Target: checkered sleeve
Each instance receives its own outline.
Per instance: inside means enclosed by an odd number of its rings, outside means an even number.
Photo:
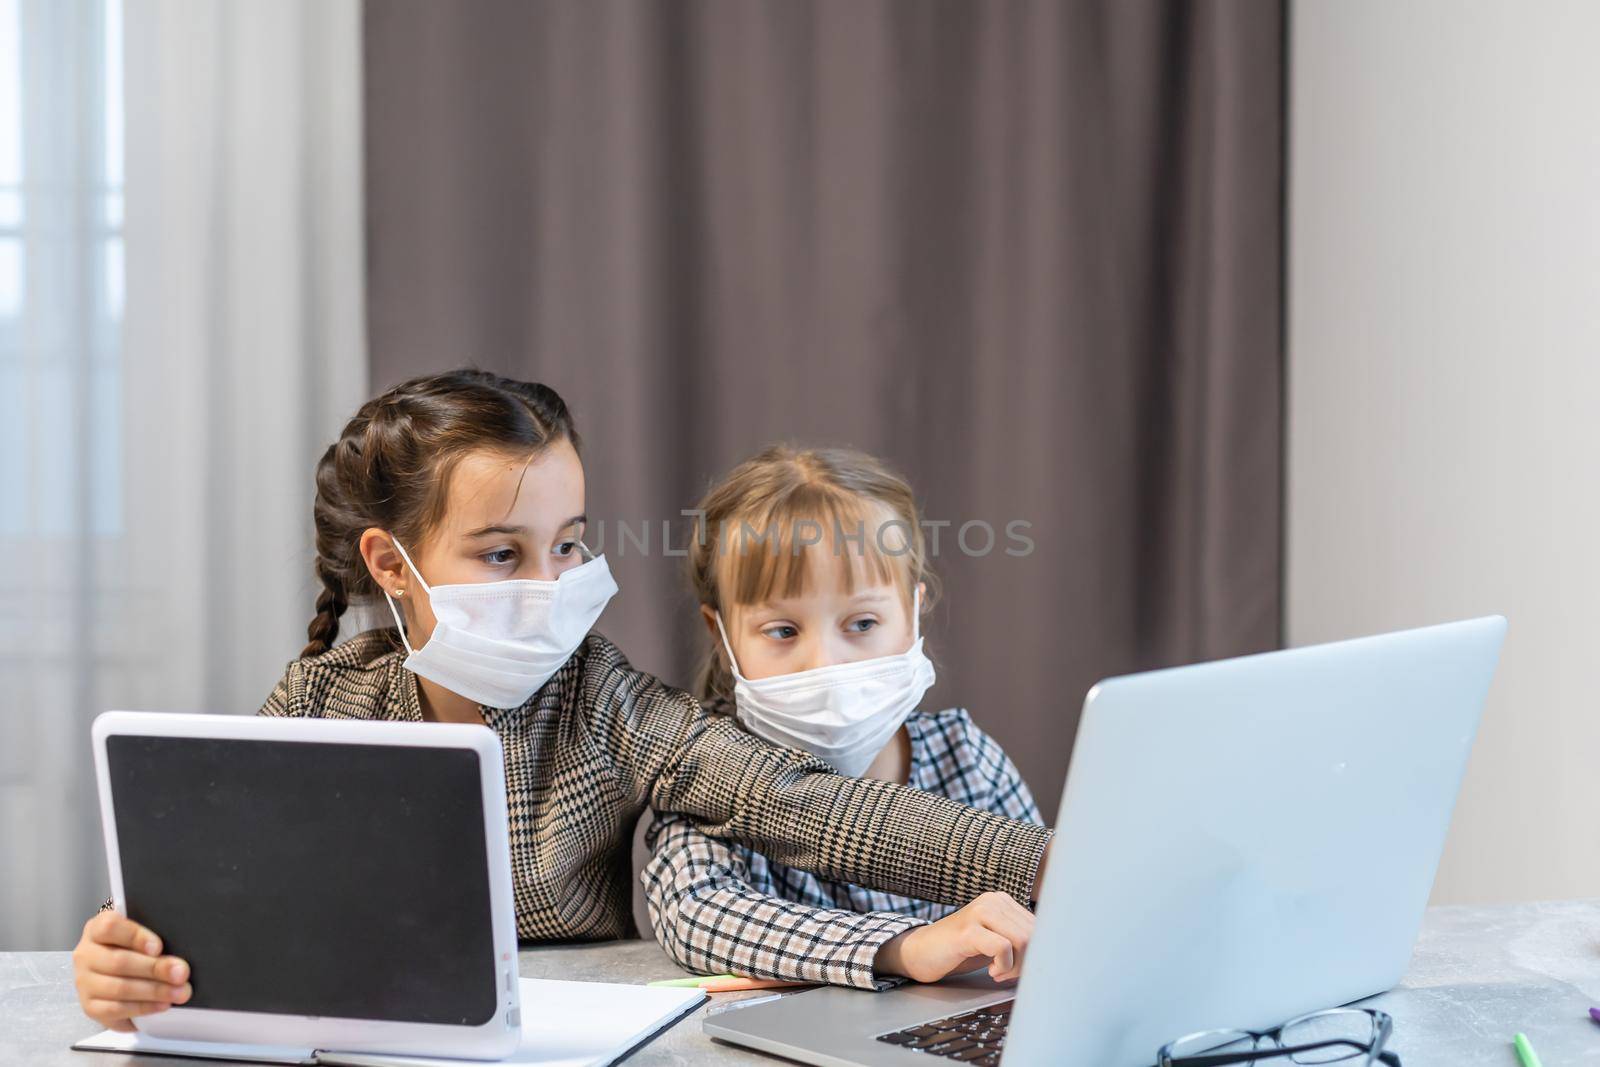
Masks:
[[[899,979],[878,978],[873,965],[880,947],[899,934],[923,924],[923,920],[891,912],[860,912],[812,906],[791,901],[757,887],[739,849],[706,836],[684,818],[658,816],[646,834],[654,853],[641,875],[652,927],[660,944],[677,963],[693,972],[824,983],[878,991],[899,984]]]
[[[580,706],[587,717],[585,729],[621,785],[662,813],[683,813],[703,833],[751,847],[778,863],[833,879],[940,903],[962,905],[986,891],[1003,891],[1028,904],[1051,831],[966,806],[950,799],[876,780],[842,777],[809,753],[773,746],[743,731],[727,717],[705,711],[688,695],[634,669],[615,650],[611,669],[586,671]]]
[[[967,758],[989,785],[988,795],[979,800],[974,798],[972,803],[1018,821],[1042,825],[1043,820],[1034,798],[1019,770],[1000,744],[981,729],[963,712],[962,717],[966,734]]]

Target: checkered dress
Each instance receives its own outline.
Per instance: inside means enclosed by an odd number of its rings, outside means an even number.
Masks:
[[[646,835],[654,856],[641,874],[650,916],[658,940],[673,959],[691,972],[724,973],[881,989],[897,983],[874,975],[874,961],[879,947],[900,933],[951,914],[955,906],[823,877],[774,861],[753,848],[713,839],[680,816],[657,816]],[[976,726],[963,708],[910,716],[905,725],[910,743],[909,786],[1025,823],[1043,822],[1021,774],[997,743]]]
[[[727,717],[704,711],[693,698],[630,666],[617,647],[592,633],[575,655],[519,709],[480,709],[503,746],[518,933],[526,939],[593,940],[633,936],[629,871],[632,831],[645,807],[687,816],[700,831],[759,850],[786,866],[917,898],[958,903],[993,889],[1027,902],[1050,832],[927,794],[885,783],[840,777],[811,755],[774,747],[746,733]],[[295,661],[262,708],[263,715],[420,721],[418,688],[393,629],[368,631],[320,655]]]

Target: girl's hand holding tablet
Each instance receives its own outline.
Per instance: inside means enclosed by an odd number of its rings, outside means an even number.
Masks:
[[[72,955],[76,987],[84,1013],[109,1030],[128,1032],[134,1029],[131,1019],[167,1010],[172,1005],[186,1003],[192,995],[187,962],[177,957],[162,954],[162,941],[154,932],[109,909],[90,918]]]

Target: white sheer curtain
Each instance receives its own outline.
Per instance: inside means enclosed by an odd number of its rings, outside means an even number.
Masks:
[[[310,507],[314,458],[365,393],[359,0],[0,0],[0,88],[0,536],[0,948],[68,947],[106,887],[86,729],[95,714],[109,707],[252,712],[299,647],[312,604]]]

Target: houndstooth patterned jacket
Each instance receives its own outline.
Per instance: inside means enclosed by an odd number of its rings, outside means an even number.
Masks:
[[[630,852],[633,827],[644,808],[687,816],[701,832],[756,849],[785,866],[902,895],[959,905],[986,891],[999,889],[1027,903],[1050,833],[1045,829],[969,808],[950,799],[877,781],[840,777],[810,754],[771,746],[743,731],[731,719],[704,711],[692,697],[638,670],[604,637],[592,633],[575,655],[519,709],[480,709],[503,746],[518,933],[527,940],[597,940],[636,935],[631,913]],[[294,661],[261,710],[264,715],[421,721],[418,688],[393,630],[372,630],[315,657]]]
[[[898,983],[875,974],[877,950],[898,934],[949,915],[955,907],[835,881],[773,862],[760,852],[706,836],[682,816],[657,816],[646,835],[654,855],[641,874],[652,924],[658,941],[673,959],[688,970],[882,989]],[[1041,823],[1040,813],[1019,771],[998,743],[977,727],[963,708],[911,715],[905,723],[910,749],[909,786],[1026,823]]]

